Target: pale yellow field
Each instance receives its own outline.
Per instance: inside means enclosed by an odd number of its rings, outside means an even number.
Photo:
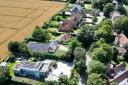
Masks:
[[[57,12],[64,7],[64,3],[58,2],[54,2],[46,0],[0,0],[0,57],[2,60],[6,58],[9,52],[8,51],[7,46],[10,40],[11,41],[21,41],[27,36],[31,34],[33,30],[36,25],[43,25],[43,22],[50,18],[52,16]]]

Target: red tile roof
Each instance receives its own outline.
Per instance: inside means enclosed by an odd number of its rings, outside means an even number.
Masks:
[[[118,45],[122,47],[123,46],[127,43],[128,43],[128,39],[125,35],[121,33],[122,34],[117,34],[116,39],[116,40],[118,44]]]
[[[69,41],[70,40],[72,36],[69,34],[66,34],[62,35],[60,40],[63,41]]]
[[[57,29],[61,32],[72,32],[73,28],[76,26],[76,22],[72,20],[65,20],[67,21],[63,21],[63,23],[59,29]]]

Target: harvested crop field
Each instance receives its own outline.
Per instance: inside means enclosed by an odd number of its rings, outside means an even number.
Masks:
[[[0,0],[0,56],[1,60],[5,59],[9,52],[8,51],[7,46],[10,40],[11,41],[21,41],[27,36],[31,34],[33,30],[36,25],[42,25],[44,21],[45,21],[55,14],[57,12],[63,8],[64,7],[64,3],[58,2],[54,2],[46,0]]]

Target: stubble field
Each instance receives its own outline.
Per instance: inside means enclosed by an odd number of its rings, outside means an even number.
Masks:
[[[1,60],[5,59],[7,56],[9,52],[8,51],[7,46],[10,41],[21,41],[27,36],[31,34],[33,30],[36,25],[42,25],[44,21],[45,21],[52,16],[57,12],[63,8],[64,7],[64,3],[48,1],[47,0],[43,1],[45,0],[0,0],[0,56]]]

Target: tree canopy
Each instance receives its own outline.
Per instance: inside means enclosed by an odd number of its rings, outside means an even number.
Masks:
[[[103,44],[99,44],[99,47],[98,44],[95,48],[94,46],[95,49],[92,50],[91,55],[94,60],[97,60],[103,63],[107,63],[111,61],[112,51],[112,50],[111,46],[105,43],[101,43]]]
[[[113,42],[113,38],[112,27],[113,26],[109,25],[105,24],[107,25],[103,25],[97,30],[96,30],[94,34],[95,38],[100,39],[101,38],[105,39],[106,42],[109,43]]]
[[[101,75],[95,73],[91,73],[93,74],[89,75],[87,82],[87,85],[108,85],[106,83],[108,82],[106,80],[101,78]]]
[[[11,76],[9,75],[9,71],[8,67],[0,67],[0,85],[4,85],[11,80]]]
[[[93,27],[88,25],[85,25],[80,28],[80,32],[77,33],[77,38],[82,44],[84,48],[85,46],[85,48],[89,46],[94,40],[94,31]]]
[[[128,17],[127,16],[125,17],[121,17],[117,19],[113,22],[113,26],[115,31],[120,31],[124,32],[125,35],[128,36],[128,28],[127,30],[128,26]]]
[[[36,40],[41,42],[45,42],[49,41],[51,37],[49,31],[45,29],[39,28],[41,27],[36,26],[32,34],[32,37]]]
[[[89,71],[90,75],[91,73],[104,74],[105,72],[105,68],[104,64],[98,61],[92,61],[89,65],[89,69],[88,67]]]
[[[112,3],[107,3],[104,7],[104,14],[106,17],[110,17],[110,13],[114,10],[114,7]]]
[[[79,42],[76,38],[72,38],[68,44],[69,48],[72,50],[73,53],[76,47],[81,47],[81,43],[79,43]]]
[[[76,47],[74,51],[74,55],[75,57],[73,61],[73,62],[75,66],[76,71],[81,75],[81,74],[86,72],[87,67],[86,66],[86,56],[85,55],[86,53],[84,49],[80,47]]]

